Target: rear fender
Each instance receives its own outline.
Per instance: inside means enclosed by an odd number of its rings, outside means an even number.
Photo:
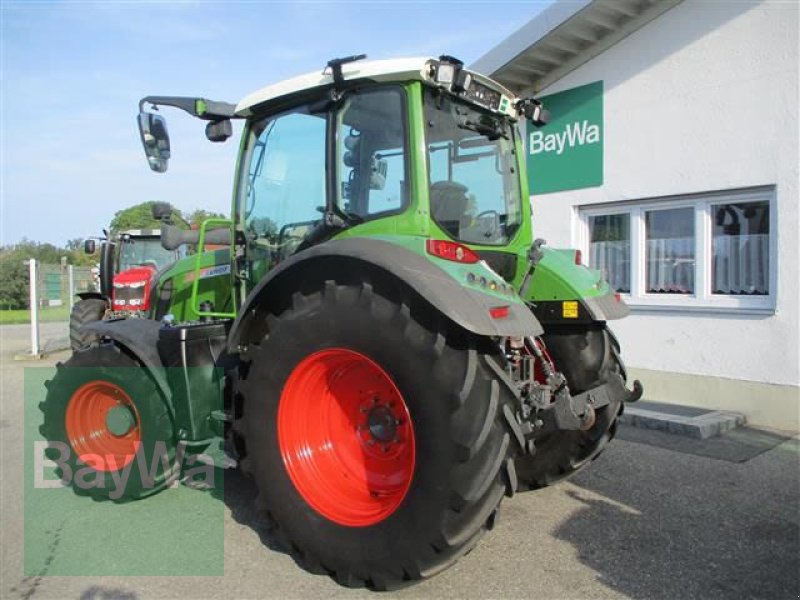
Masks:
[[[93,299],[105,300],[109,300],[103,295],[99,292],[80,292],[75,295],[82,300]]]
[[[299,290],[304,282],[320,282],[331,278],[329,274],[335,269],[344,270],[354,278],[360,273],[372,270],[398,280],[459,326],[475,334],[485,336],[536,336],[543,332],[542,327],[522,300],[511,289],[505,294],[482,292],[477,285],[470,287],[461,283],[453,274],[437,264],[441,259],[427,257],[424,253],[424,238],[406,238],[395,243],[386,239],[366,238],[352,238],[330,241],[300,252],[271,270],[248,295],[232,327],[228,348],[230,352],[237,352],[249,342],[246,332],[250,331],[259,311],[279,312],[292,292]],[[503,282],[484,262],[470,265],[451,264],[461,269],[469,268],[478,278],[484,277],[490,281]],[[491,318],[490,309],[507,305],[509,311],[504,318]]]
[[[531,304],[534,313],[543,324],[584,324],[624,318],[630,313],[630,309],[603,278],[600,271],[575,263],[575,250],[562,250],[543,247],[541,259],[536,263],[528,285],[520,292],[523,298]]]

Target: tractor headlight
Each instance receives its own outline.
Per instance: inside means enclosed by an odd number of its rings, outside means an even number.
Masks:
[[[436,69],[435,80],[438,84],[449,85],[453,82],[455,74],[455,66],[447,63],[440,63]]]
[[[433,79],[438,84],[449,88],[460,83],[459,76],[463,67],[463,62],[451,56],[445,55],[439,56],[439,62],[433,64]]]

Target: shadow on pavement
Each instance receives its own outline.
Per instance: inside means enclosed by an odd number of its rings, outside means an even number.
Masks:
[[[290,555],[300,568],[305,568],[301,561],[280,540],[267,518],[256,506],[257,489],[254,482],[238,469],[229,469],[224,472],[225,480],[223,500],[230,510],[232,518],[238,523],[249,527],[257,533],[263,545],[269,550],[280,552]],[[212,494],[219,495],[219,490],[213,490]]]
[[[583,505],[554,530],[554,536],[575,546],[580,561],[598,573],[602,583],[632,598],[796,598],[800,596],[800,528],[798,524],[800,483],[797,440],[792,440],[757,460],[742,465],[668,452],[634,443],[614,450],[625,453],[629,460],[600,460],[573,479],[567,494]]]

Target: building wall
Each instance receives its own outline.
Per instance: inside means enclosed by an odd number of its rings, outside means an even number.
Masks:
[[[798,316],[800,293],[800,224],[798,132],[798,40],[799,4],[794,2],[717,2],[686,0],[538,94],[544,95],[602,79],[604,83],[604,184],[600,187],[534,196],[534,231],[554,246],[580,246],[578,206],[760,186],[775,186],[777,219],[771,233],[777,240],[777,291],[775,312],[761,313],[636,309],[629,318],[612,325],[623,343],[624,358],[635,371],[659,380],[655,392],[659,400],[737,408],[769,400],[775,407],[774,416],[763,417],[763,409],[749,411],[767,425],[797,427],[797,407],[800,402],[800,322]],[[757,386],[740,386],[747,397],[732,398],[736,388],[716,385],[717,395],[696,388],[698,378],[679,377],[683,374],[770,384],[760,400]]]

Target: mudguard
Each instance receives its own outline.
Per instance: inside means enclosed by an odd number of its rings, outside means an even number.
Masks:
[[[543,324],[583,324],[624,318],[630,313],[630,309],[603,278],[600,271],[575,263],[575,251],[543,247],[541,257],[534,267],[533,274],[528,284],[520,293],[524,299],[532,305],[533,312]]]
[[[399,279],[421,296],[435,308],[463,328],[475,334],[486,336],[537,336],[544,332],[540,324],[525,304],[515,293],[503,297],[467,287],[436,262],[448,262],[410,249],[411,242],[406,238],[402,244],[375,238],[347,238],[327,242],[297,253],[270,271],[248,295],[231,329],[228,346],[229,352],[238,352],[243,332],[248,330],[250,322],[255,313],[254,309],[269,299],[271,291],[280,288],[281,280],[290,273],[304,273],[306,279],[323,258],[340,257],[344,260],[354,261],[353,268],[358,269],[360,265],[376,267],[389,276]],[[502,281],[484,262],[468,265],[476,275]],[[504,318],[491,318],[490,309],[507,305],[509,311]],[[419,238],[419,248],[424,248],[424,240]]]
[[[76,294],[81,300],[94,299],[107,300],[107,297],[99,292],[81,292]]]
[[[175,420],[175,413],[170,386],[167,380],[164,367],[158,353],[158,344],[160,325],[158,321],[140,318],[90,322],[81,328],[112,340],[129,351],[150,373],[162,393],[173,421]]]

